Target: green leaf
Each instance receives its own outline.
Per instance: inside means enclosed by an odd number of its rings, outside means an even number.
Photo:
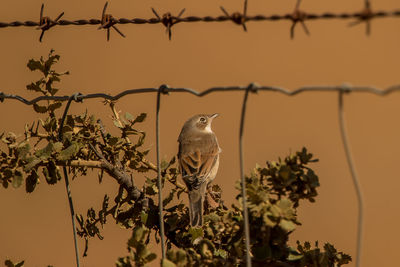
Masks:
[[[117,120],[113,120],[114,125],[117,127],[122,129],[123,128],[125,127],[120,123],[121,122]]]
[[[191,239],[192,243],[195,242],[196,239],[201,238],[204,236],[204,233],[202,228],[192,227],[191,227],[188,232],[191,236]]]
[[[108,141],[108,144],[112,146],[116,145],[120,140],[120,138],[116,137],[110,137]]]
[[[169,162],[168,162],[163,159],[161,162],[160,167],[161,167],[161,171],[163,171],[169,166]]]
[[[5,265],[8,267],[23,267],[24,265],[24,261],[18,262],[20,263],[15,264],[10,260],[6,259],[8,260],[5,260]]]
[[[50,111],[53,111],[61,107],[62,106],[62,102],[56,102],[54,103],[49,105],[47,109]]]
[[[148,213],[144,212],[146,211],[141,211],[140,218],[141,216],[141,222],[144,224],[148,223],[147,222],[148,217]]]
[[[43,149],[36,151],[35,155],[42,160],[47,160],[51,155],[53,151],[53,143],[51,142],[49,142]]]
[[[46,179],[47,183],[51,185],[56,183],[57,181],[61,179],[61,175],[59,170],[58,168],[53,161],[49,161],[46,167],[44,168],[43,169],[43,173]]]
[[[155,253],[152,253],[148,254],[145,258],[145,259],[147,263],[152,261],[157,258],[157,255]]]
[[[128,241],[128,245],[136,248],[141,241],[143,240],[146,233],[147,232],[145,227],[138,227],[140,226],[136,227],[133,230],[131,239]]]
[[[139,122],[143,122],[145,119],[147,115],[146,113],[142,113],[138,116],[137,116],[133,122],[134,123]]]
[[[54,51],[55,50],[51,50],[51,51],[48,58],[45,63],[44,66],[46,71],[49,71],[50,70],[52,65],[58,62],[58,61],[60,57],[59,55],[52,55]]]
[[[204,216],[204,220],[205,222],[210,221],[210,224],[218,222],[221,219],[219,215],[214,212],[207,214]]]
[[[36,103],[34,103],[33,106],[34,110],[38,113],[46,113],[48,110],[49,109],[45,106],[41,106]]]
[[[282,219],[279,224],[280,227],[286,231],[292,231],[296,228],[296,224],[291,221],[284,219]]]
[[[31,193],[33,192],[35,188],[38,183],[39,179],[39,177],[36,170],[32,170],[30,174],[27,177],[25,183],[26,191],[27,193]]]
[[[215,256],[217,257],[221,257],[225,259],[227,258],[228,254],[226,250],[221,249],[217,249],[214,253]]]
[[[31,71],[38,70],[42,71],[42,72],[44,71],[44,67],[42,63],[39,61],[32,59],[31,58],[28,62],[27,66]]]
[[[63,146],[63,143],[59,142],[57,142],[53,144],[53,150],[57,153],[58,153],[62,150]]]
[[[289,255],[287,259],[289,261],[296,261],[301,259],[305,256],[295,251],[290,251]]]
[[[26,86],[27,90],[30,90],[38,92],[42,92],[42,88],[39,86],[43,83],[40,81],[36,81],[38,82],[32,83]]]
[[[131,113],[126,112],[125,115],[124,114],[126,120],[131,121],[133,120],[133,115],[129,114]]]
[[[163,203],[164,208],[166,206],[173,200],[176,190],[176,188],[173,188],[170,192],[168,196],[169,197],[164,198]]]
[[[13,175],[12,185],[14,188],[18,188],[22,185],[23,179],[22,173],[16,170],[15,172],[14,170],[14,177]]]
[[[7,180],[4,179],[2,182],[2,186],[6,189],[8,188],[8,184],[9,184]]]
[[[60,152],[59,156],[57,158],[60,160],[69,160],[73,158],[79,151],[79,145],[77,143],[73,142],[70,146]]]
[[[279,200],[277,204],[277,205],[282,211],[287,212],[291,212],[292,210],[292,205],[293,205],[291,201],[288,199],[284,198],[280,200]]]
[[[42,162],[42,160],[36,157],[30,157],[26,159],[26,163],[23,168],[24,171],[27,172],[28,172],[38,164],[41,162]]]
[[[286,165],[285,165],[281,166],[281,167],[279,171],[279,176],[284,180],[290,179],[289,178],[291,171],[290,167]]]
[[[8,168],[3,171],[4,178],[11,178],[13,176],[13,172],[12,169]]]
[[[161,263],[161,266],[164,267],[176,267],[176,265],[171,261],[167,259],[163,259]]]
[[[24,160],[28,154],[30,150],[30,146],[29,143],[26,143],[24,142],[20,144],[17,149],[17,153],[20,159]]]
[[[50,93],[53,97],[59,90],[60,89],[52,88],[51,87]]]
[[[266,213],[264,213],[262,218],[263,218],[264,223],[268,226],[271,227],[275,226],[276,224],[276,222],[272,219],[276,216],[270,216],[270,214]]]

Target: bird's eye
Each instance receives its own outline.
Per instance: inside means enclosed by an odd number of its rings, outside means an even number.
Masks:
[[[205,123],[206,122],[206,118],[202,117],[200,118],[200,122]]]

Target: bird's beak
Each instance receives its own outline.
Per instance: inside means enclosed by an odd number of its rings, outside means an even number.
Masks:
[[[217,113],[216,113],[211,115],[208,117],[212,119],[212,120],[220,115]]]

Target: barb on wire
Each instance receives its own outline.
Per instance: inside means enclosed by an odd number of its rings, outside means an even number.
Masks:
[[[80,266],[79,255],[79,251],[77,238],[77,234],[75,222],[75,213],[73,203],[69,181],[68,174],[66,166],[63,166],[63,170],[65,182],[66,189],[70,210],[72,222],[73,233],[75,252],[76,262],[76,266],[78,267]],[[64,123],[68,113],[71,103],[73,100],[77,102],[82,102],[82,99],[78,98],[82,95],[79,93],[77,93],[71,96],[70,96],[67,103],[60,123],[58,135],[58,139],[62,142],[63,134],[63,129]]]
[[[356,191],[358,206],[358,220],[357,231],[356,254],[356,267],[361,267],[361,258],[363,234],[363,222],[364,214],[363,216],[364,207],[364,203],[363,196],[359,180],[349,145],[349,141],[346,129],[344,114],[344,108],[343,97],[344,93],[348,93],[351,91],[345,87],[339,91],[338,108],[338,112],[340,128],[341,135],[342,141],[346,156],[347,161],[355,190]]]
[[[117,20],[110,14],[106,14],[106,11],[108,6],[108,2],[106,2],[103,9],[102,14],[101,21],[101,25],[98,27],[99,31],[101,29],[106,29],[107,33],[107,41],[109,41],[110,37],[110,27],[111,27],[120,35],[125,38],[126,36],[114,25],[117,24]]]
[[[157,176],[158,186],[159,214],[160,234],[162,254],[161,265],[166,255],[164,235],[164,220],[163,211],[162,182],[161,172],[160,151],[160,137],[159,116],[160,106],[161,94],[168,94],[168,85],[161,85],[158,89],[157,93],[156,112],[156,143],[157,165]]]
[[[170,41],[171,39],[172,34],[171,30],[172,26],[178,23],[181,16],[182,16],[186,9],[184,8],[182,9],[178,15],[179,16],[171,16],[173,15],[169,12],[165,13],[161,18],[153,7],[152,9],[151,7],[152,12],[154,13],[160,23],[161,22],[166,28],[166,32],[168,35]]]
[[[294,31],[295,27],[299,22],[302,26],[304,31],[307,35],[310,35],[309,31],[305,23],[305,21],[307,18],[307,13],[299,9],[301,2],[301,0],[297,0],[295,8],[292,14],[291,15],[292,25],[290,29],[290,33],[291,39],[294,39]]]
[[[250,240],[249,219],[247,206],[246,185],[244,173],[244,163],[243,142],[243,138],[245,118],[248,96],[249,92],[257,92],[256,87],[252,82],[246,89],[243,102],[241,114],[239,133],[239,150],[240,170],[242,202],[243,209],[244,227],[245,236],[244,240],[246,251],[246,267],[252,267],[250,252]]]
[[[46,31],[55,26],[63,15],[64,15],[64,12],[60,13],[60,14],[53,22],[50,17],[46,16],[43,16],[44,6],[44,4],[41,5],[41,6],[39,23],[37,29],[42,30],[39,40],[41,43],[45,32]]]
[[[243,13],[237,12],[235,12],[231,14],[229,14],[223,6],[219,6],[222,11],[226,16],[228,18],[234,23],[242,26],[245,32],[247,32],[246,22],[247,20],[247,5],[248,1],[246,0],[244,2],[244,4]]]
[[[371,8],[371,5],[369,0],[365,0],[365,4],[364,8],[359,15],[359,16],[356,21],[352,22],[348,24],[351,27],[357,25],[363,22],[367,23],[366,24],[366,35],[369,36],[371,32],[371,21],[374,17],[375,15]]]

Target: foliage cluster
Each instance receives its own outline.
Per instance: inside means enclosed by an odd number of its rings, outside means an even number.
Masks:
[[[145,266],[156,259],[157,255],[149,250],[149,243],[153,240],[159,242],[157,167],[146,158],[150,150],[144,149],[145,133],[138,128],[147,116],[143,113],[136,116],[126,113],[122,116],[116,109],[115,102],[104,101],[110,108],[114,124],[119,131],[119,136],[114,136],[107,132],[100,119],[86,113],[79,115],[68,115],[61,129],[61,119],[56,110],[62,107],[62,103],[58,101],[48,101],[45,105],[34,104],[33,109],[45,117],[25,127],[24,135],[18,136],[13,133],[1,134],[0,139],[6,149],[0,148],[0,181],[5,189],[11,184],[15,189],[25,184],[26,192],[32,193],[42,177],[50,185],[59,182],[61,178],[60,167],[67,166],[70,174],[75,177],[87,175],[90,169],[98,169],[100,184],[105,172],[119,184],[118,194],[111,201],[109,196],[105,194],[99,209],[89,208],[86,215],[77,215],[78,233],[85,241],[84,257],[88,253],[89,239],[96,237],[102,240],[101,228],[110,220],[127,229],[131,229],[132,235],[127,244],[129,254],[118,259],[116,263],[117,267],[138,266]],[[251,238],[251,253],[254,266],[292,266],[296,267],[313,266],[340,266],[352,261],[350,256],[338,251],[329,242],[320,248],[317,241],[313,247],[309,242],[297,242],[297,246],[291,247],[288,242],[290,234],[300,225],[296,214],[301,200],[315,201],[319,184],[318,177],[309,166],[317,160],[304,147],[302,150],[277,161],[267,162],[265,167],[258,166],[246,178]],[[162,183],[169,192],[163,201],[165,216],[165,230],[167,246],[167,258],[162,262],[162,266],[239,266],[243,264],[244,253],[243,234],[243,222],[241,202],[242,197],[239,192],[236,197],[237,202],[230,207],[225,206],[221,198],[222,190],[216,183],[208,191],[210,198],[218,204],[217,208],[206,203],[204,225],[199,228],[191,228],[189,222],[188,209],[181,198],[186,196],[186,188],[178,181],[179,170],[174,156],[170,161],[162,161],[161,168]],[[27,89],[46,95],[55,95],[58,90],[53,87],[62,75],[51,68],[60,58],[51,51],[47,59],[29,60],[28,69],[40,71],[43,75],[42,79],[28,85]],[[146,177],[142,189],[136,185],[135,179],[142,176]],[[19,263],[14,265],[11,261],[7,261],[7,266],[23,266]],[[59,139],[60,130],[63,137]],[[238,182],[237,189],[242,186]]]

